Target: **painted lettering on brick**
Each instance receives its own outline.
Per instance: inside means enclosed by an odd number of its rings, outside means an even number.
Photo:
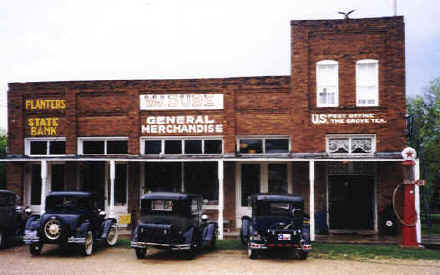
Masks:
[[[26,110],[62,110],[66,108],[65,100],[57,99],[27,99],[25,102],[25,106]]]
[[[341,124],[339,125],[354,124],[383,124],[388,122],[384,118],[380,118],[377,114],[369,113],[353,113],[349,114],[343,113],[337,114],[312,114],[311,119],[312,123],[317,125],[321,124],[336,125]]]
[[[27,122],[30,130],[30,135],[33,136],[56,136],[57,134],[57,128],[59,125],[59,118],[55,117],[50,117],[46,118],[28,118]]]
[[[140,96],[140,109],[143,110],[219,110],[223,109],[223,94],[144,94]]]

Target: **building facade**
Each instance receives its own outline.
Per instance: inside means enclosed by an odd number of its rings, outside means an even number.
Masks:
[[[224,230],[236,231],[241,225],[241,216],[250,214],[246,197],[257,192],[290,193],[304,196],[313,229],[327,226],[331,230],[370,231],[379,232],[382,212],[391,204],[392,191],[403,179],[400,151],[405,147],[405,49],[403,16],[365,19],[291,21],[291,75],[210,79],[160,80],[128,80],[10,83],[8,94],[9,150],[6,160],[8,165],[7,188],[21,195],[23,205],[31,205],[34,211],[43,211],[45,194],[52,190],[82,190],[95,192],[101,199],[101,207],[113,216],[124,217],[139,207],[139,199],[142,194],[153,191],[180,191],[203,194],[205,201],[204,209],[212,219],[218,219],[222,238]]]

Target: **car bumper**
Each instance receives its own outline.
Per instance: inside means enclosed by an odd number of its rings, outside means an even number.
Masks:
[[[30,235],[25,235],[23,238],[23,243],[27,245],[30,245],[31,244],[40,242],[40,238],[38,236]]]
[[[134,248],[145,248],[149,247],[164,248],[174,250],[187,250],[191,249],[191,245],[189,244],[164,244],[160,243],[144,242],[136,242],[132,241],[131,243],[131,247]]]
[[[266,243],[250,242],[249,244],[249,248],[257,250],[264,250],[278,248],[291,248],[301,250],[307,252],[311,251],[313,247],[309,244],[305,244],[301,246],[301,245],[293,243]]]

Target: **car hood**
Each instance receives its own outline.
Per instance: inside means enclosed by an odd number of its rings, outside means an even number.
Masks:
[[[192,221],[188,218],[175,216],[156,216],[148,215],[140,218],[140,225],[146,225],[150,224],[161,225],[170,225],[174,227],[179,230],[185,230],[191,226],[192,225]]]

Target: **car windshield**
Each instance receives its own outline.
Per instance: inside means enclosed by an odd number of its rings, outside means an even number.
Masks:
[[[147,200],[143,199],[141,203],[141,207],[142,215],[152,215],[175,216],[186,216],[191,210],[190,206],[189,201],[183,200],[166,200],[162,199],[158,200]]]
[[[70,212],[85,211],[90,209],[91,202],[90,198],[85,197],[71,196],[53,196],[47,198],[46,205],[46,212],[54,212],[65,211]]]
[[[291,214],[292,204],[291,204],[287,202],[278,202],[262,201],[257,203],[257,215],[260,216],[291,216]]]

